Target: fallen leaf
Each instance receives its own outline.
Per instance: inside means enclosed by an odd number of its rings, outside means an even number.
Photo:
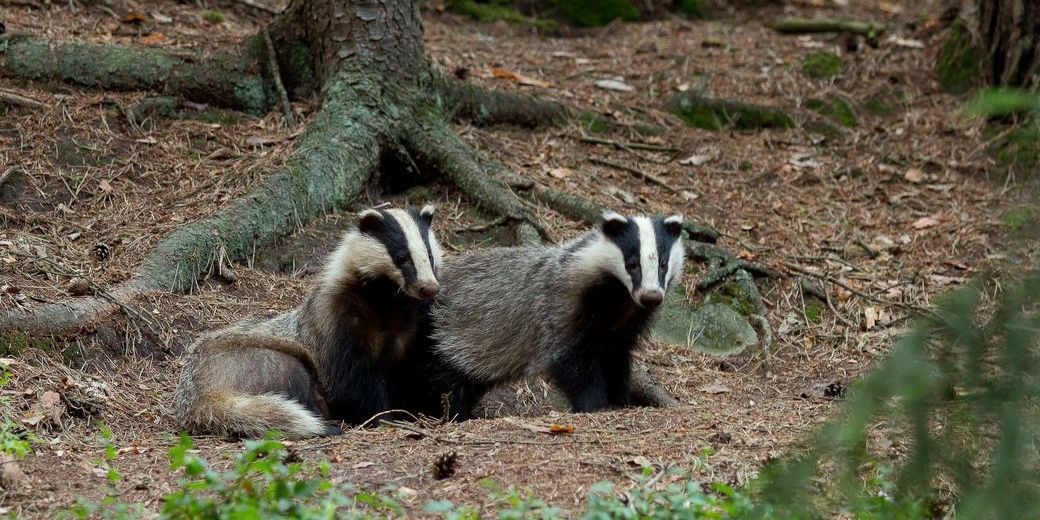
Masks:
[[[924,174],[922,170],[918,168],[911,168],[906,171],[904,175],[904,179],[912,183],[921,183],[924,179]]]
[[[877,308],[872,306],[864,307],[864,329],[869,330],[873,329],[876,325],[879,317],[879,313]]]
[[[164,14],[157,12],[152,12],[151,15],[153,20],[159,23],[164,24],[169,24],[173,22],[173,18]]]
[[[808,168],[818,168],[823,164],[814,159],[811,154],[801,153],[796,153],[791,156],[788,162],[797,169]]]
[[[570,425],[553,424],[549,426],[548,432],[552,434],[572,434],[575,430],[575,426]]]
[[[713,157],[710,155],[699,155],[695,154],[688,157],[679,161],[680,165],[700,166],[710,161]]]
[[[758,257],[749,250],[743,249],[737,253],[738,258],[745,260],[752,261]]]
[[[139,39],[138,42],[145,45],[154,45],[166,41],[166,38],[164,34],[159,32],[154,32]]]
[[[699,388],[699,391],[711,394],[719,394],[728,392],[731,390],[726,386],[718,381],[713,383]]]
[[[641,468],[646,467],[652,467],[653,463],[647,457],[643,456],[637,456],[628,460],[628,463]]]
[[[532,86],[536,86],[544,88],[550,86],[549,83],[539,79],[526,76],[505,69],[497,68],[492,68],[492,75],[497,78],[504,79],[508,79],[522,85]]]
[[[109,181],[103,178],[99,183],[99,188],[106,194],[113,192],[113,188]]]
[[[135,24],[139,25],[148,22],[149,18],[145,15],[141,13],[135,12],[130,12],[121,19],[123,23]]]
[[[616,91],[629,92],[634,91],[635,87],[624,82],[624,79],[611,79],[602,79],[595,82],[596,86],[603,89]]]
[[[931,217],[922,217],[911,224],[913,229],[917,230],[921,230],[932,227],[938,224],[937,220]]]
[[[892,43],[900,47],[916,49],[922,49],[926,46],[922,41],[918,40],[911,39],[907,39],[896,36],[892,36],[886,40],[888,43]]]
[[[563,179],[569,177],[574,173],[571,169],[563,167],[556,168],[552,168],[547,172],[549,176],[559,179]]]

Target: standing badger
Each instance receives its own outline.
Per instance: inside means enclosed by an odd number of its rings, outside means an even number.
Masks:
[[[187,362],[176,391],[175,411],[180,424],[192,432],[245,437],[261,436],[268,430],[278,430],[293,438],[338,433],[338,429],[325,423],[323,417],[358,424],[390,408],[393,390],[388,385],[389,374],[417,341],[427,341],[427,324],[430,302],[440,289],[436,276],[442,252],[431,230],[434,206],[421,208],[370,210],[359,213],[357,229],[347,232],[303,304],[292,311],[265,321],[239,324],[201,337]]]
[[[630,217],[607,211],[597,229],[558,247],[525,247],[484,249],[448,259],[441,274],[443,288],[432,308],[433,319],[431,376],[450,396],[452,409],[465,419],[479,398],[492,386],[536,374],[547,374],[568,398],[574,411],[589,412],[629,404],[632,352],[648,329],[667,291],[681,278],[685,254],[680,238],[683,220],[679,215],[666,218]]]

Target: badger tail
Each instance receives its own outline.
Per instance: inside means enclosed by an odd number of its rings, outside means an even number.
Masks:
[[[229,392],[214,392],[201,395],[191,408],[181,415],[181,424],[190,430],[231,437],[252,438],[260,438],[270,431],[278,431],[290,438],[303,438],[327,435],[333,435],[341,433],[339,429],[326,423],[322,418],[296,401],[277,394],[266,394],[254,395]]]

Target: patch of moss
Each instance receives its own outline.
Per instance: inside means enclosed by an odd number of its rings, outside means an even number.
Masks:
[[[202,19],[207,22],[211,24],[216,25],[220,24],[224,22],[226,18],[221,12],[213,10],[207,10],[202,15]]]
[[[747,160],[744,160],[739,163],[738,168],[741,171],[749,171],[753,168],[751,167],[753,166],[751,162]]]
[[[822,99],[810,99],[806,101],[806,107],[846,127],[855,127],[858,121],[857,117],[851,106],[850,102],[839,96],[832,95]]]
[[[542,32],[555,32],[558,27],[555,21],[524,16],[507,2],[494,1],[487,3],[479,3],[473,0],[452,0],[447,6],[450,11],[467,16],[480,22],[491,23],[500,21],[524,26],[533,27]]]
[[[804,311],[806,317],[810,323],[817,324],[821,322],[824,309],[823,303],[813,298],[806,306]]]
[[[589,133],[604,133],[610,131],[612,126],[609,121],[599,114],[592,112],[583,112],[579,118],[585,131]]]
[[[637,21],[641,18],[639,10],[631,0],[556,0],[557,13],[565,20],[574,25],[582,27],[597,27],[605,25],[617,19],[625,21]]]
[[[979,59],[970,34],[967,28],[958,20],[951,25],[947,33],[947,38],[940,51],[936,61],[936,69],[942,88],[947,92],[953,94],[965,94],[971,90],[979,73]]]
[[[814,52],[805,57],[802,64],[802,72],[813,78],[820,79],[833,77],[839,74],[842,70],[843,64],[841,58],[833,53],[825,52]]]
[[[50,339],[45,339],[31,338],[23,334],[7,334],[0,337],[0,356],[16,356],[21,354],[30,349],[35,349],[45,351],[52,351],[56,348],[54,341]]]
[[[1025,228],[1034,222],[1034,213],[1032,208],[1028,206],[1016,206],[1005,211],[1001,216],[1001,220],[1010,230],[1017,231]]]
[[[770,128],[786,128],[794,126],[794,121],[786,112],[770,107],[704,97],[687,92],[671,98],[666,103],[666,107],[682,119],[688,126],[710,130],[717,130],[729,127],[744,130]]]
[[[689,16],[700,17],[705,15],[705,5],[704,0],[676,0],[675,5],[679,11]]]

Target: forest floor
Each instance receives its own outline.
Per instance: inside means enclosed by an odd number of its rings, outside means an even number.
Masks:
[[[339,437],[292,443],[303,460],[331,460],[333,479],[374,490],[388,483],[404,490],[411,511],[436,498],[478,505],[488,500],[481,479],[528,489],[552,504],[575,509],[597,481],[629,482],[644,465],[683,467],[705,482],[745,483],[767,459],[799,449],[798,440],[840,410],[820,389],[829,384],[847,385],[888,352],[913,311],[1001,259],[1002,213],[1021,195],[1016,179],[1003,177],[986,153],[982,124],[963,115],[964,100],[943,94],[932,71],[941,33],[915,2],[865,2],[853,7],[816,8],[802,2],[766,11],[728,14],[709,21],[672,20],[612,25],[563,38],[545,37],[513,25],[483,24],[431,9],[425,13],[426,45],[435,66],[485,86],[553,98],[605,114],[610,128],[580,122],[544,129],[457,127],[467,140],[537,183],[585,196],[618,210],[679,213],[723,231],[720,246],[793,275],[760,283],[775,337],[770,356],[752,350],[723,359],[652,341],[638,356],[682,406],[579,415],[549,410],[544,383],[516,386],[516,418],[502,417],[431,427],[434,437],[417,438],[391,427],[351,430]],[[70,275],[107,287],[126,279],[151,245],[178,226],[206,215],[246,190],[287,156],[301,127],[283,128],[278,114],[257,118],[209,110],[132,126],[122,112],[146,94],[102,93],[61,85],[40,87],[0,78],[0,87],[42,101],[46,108],[6,107],[0,115],[0,164],[20,170],[22,190],[0,200],[0,309],[67,300]],[[41,440],[20,464],[25,476],[0,502],[0,513],[46,518],[81,498],[97,501],[107,490],[98,420],[112,428],[122,497],[156,511],[178,478],[168,470],[167,451],[179,435],[169,409],[184,347],[202,331],[250,317],[269,316],[296,306],[349,216],[330,214],[236,267],[237,283],[203,280],[192,295],[156,294],[137,302],[150,312],[79,337],[48,339],[7,337],[2,357],[13,378],[2,391],[6,411]],[[144,23],[127,23],[100,6],[73,2],[4,4],[8,31],[98,41],[206,49],[247,37],[269,18],[239,3],[201,7],[189,2],[129,0],[132,10],[148,16]],[[854,105],[859,122],[842,137],[825,138],[799,128],[746,131],[691,130],[661,108],[663,97],[692,87],[711,95],[796,109],[809,99],[840,94]],[[876,19],[891,24],[877,46],[852,50],[844,37],[778,35],[761,22],[784,12]],[[372,199],[439,203],[437,229],[452,252],[471,246],[464,230],[483,218],[445,186]],[[809,278],[829,292],[837,314],[803,293],[792,265],[841,280],[855,292]],[[823,50],[841,55],[844,69],[833,79],[812,79],[800,70],[805,56]],[[216,467],[226,467],[241,443],[198,437],[196,447]],[[451,478],[434,481],[430,469],[439,453],[457,451],[460,470]],[[645,182],[621,170],[589,161],[594,158],[628,165],[664,178],[673,191]],[[666,153],[584,142],[583,134],[608,141],[649,143],[672,149]],[[556,239],[572,237],[581,227],[545,210]],[[574,426],[574,434],[553,436],[529,428],[550,423]],[[595,82],[618,76],[632,91],[602,89]],[[691,263],[686,281],[691,293],[702,266]],[[888,450],[897,457],[906,447],[894,437]],[[641,124],[662,128],[658,135],[642,135]],[[295,105],[303,120],[317,107]],[[95,255],[100,243],[109,255],[103,263]],[[222,24],[203,12],[221,12]]]

